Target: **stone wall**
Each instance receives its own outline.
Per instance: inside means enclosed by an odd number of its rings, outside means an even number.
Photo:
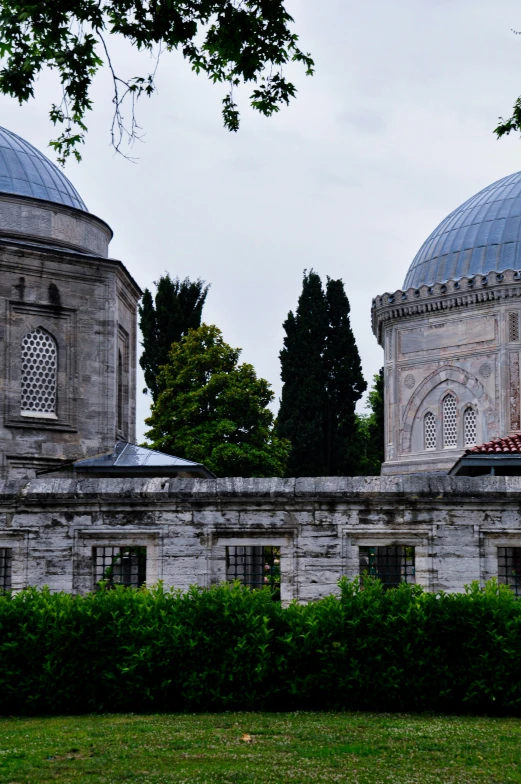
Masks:
[[[13,556],[13,589],[29,585],[49,585],[51,589],[85,593],[93,588],[93,547],[131,545],[147,547],[147,580],[185,589],[193,583],[205,586],[225,580],[226,547],[266,544],[281,547],[282,600],[310,601],[334,592],[340,576],[354,577],[359,571],[359,546],[402,545],[415,547],[416,582],[431,590],[461,591],[472,580],[484,581],[498,574],[497,547],[521,547],[521,477],[470,478],[406,476],[402,477],[184,480],[180,479],[121,479],[98,480],[36,479],[31,481],[0,482],[0,548],[9,548]]]

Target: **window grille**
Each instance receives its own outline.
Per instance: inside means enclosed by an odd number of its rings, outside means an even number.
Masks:
[[[509,342],[515,342],[519,341],[519,314],[516,312],[509,312]]]
[[[11,590],[12,584],[12,548],[0,548],[0,591],[7,591]]]
[[[497,547],[498,557],[498,583],[510,586],[516,596],[521,596],[521,547]]]
[[[443,438],[444,448],[457,446],[456,398],[451,394],[447,394],[443,401]]]
[[[119,585],[137,588],[146,583],[146,547],[138,546],[117,546],[115,547],[97,547],[93,549],[94,571],[94,580],[95,588],[103,580],[109,589]]]
[[[274,599],[280,599],[280,582],[281,578],[280,561],[280,548],[273,546],[231,546],[226,548],[226,581],[238,580],[244,585],[254,589],[268,587],[272,590]]]
[[[425,450],[436,450],[436,419],[434,414],[430,411],[425,414],[424,421],[424,446]]]
[[[403,582],[410,583],[415,583],[415,548],[410,546],[365,546],[359,548],[359,571],[362,581],[364,573],[381,580],[385,589],[395,587]]]
[[[21,401],[21,415],[32,416],[51,416],[55,414],[56,404],[57,358],[57,346],[54,338],[40,327],[23,337],[22,346]]]
[[[472,446],[476,444],[477,438],[477,418],[476,411],[470,406],[466,408],[464,415],[464,440],[465,446]]]

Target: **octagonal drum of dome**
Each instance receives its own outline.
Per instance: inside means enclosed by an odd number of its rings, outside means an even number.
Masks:
[[[474,275],[521,268],[521,171],[493,183],[472,197],[446,217],[432,233],[422,246],[410,266],[403,285],[404,290]]]

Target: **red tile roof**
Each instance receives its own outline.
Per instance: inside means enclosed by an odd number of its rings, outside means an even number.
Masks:
[[[493,438],[487,443],[469,448],[465,450],[465,455],[469,455],[478,453],[497,454],[503,453],[506,454],[521,454],[521,432],[517,432],[502,438]]]

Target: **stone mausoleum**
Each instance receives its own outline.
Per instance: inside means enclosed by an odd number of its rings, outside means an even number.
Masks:
[[[386,475],[433,472],[446,474],[467,448],[521,429],[520,395],[521,229],[521,173],[516,173],[488,186],[449,215],[433,232],[420,249],[408,270],[402,289],[375,298],[372,309],[373,331],[384,350],[386,404],[385,413],[386,427],[385,462],[381,473]]]
[[[30,144],[4,129],[0,129],[0,339],[3,345],[0,357],[0,387],[3,397],[0,416],[0,478],[28,477],[43,469],[57,466],[65,460],[76,459],[108,450],[117,439],[135,440],[136,307],[141,291],[122,263],[107,257],[112,232],[105,222],[91,214],[77,192],[61,171]]]
[[[236,578],[253,588],[268,584],[282,601],[310,601],[335,591],[339,578],[374,573],[389,587],[406,580],[431,590],[461,591],[466,583],[496,577],[521,595],[521,443],[520,437],[521,173],[509,176],[483,190],[448,216],[421,247],[408,272],[402,289],[375,298],[372,309],[373,328],[385,356],[386,456],[381,477],[269,479],[215,479],[203,466],[135,445],[136,310],[141,291],[123,264],[109,257],[110,227],[91,213],[64,174],[35,148],[4,128],[0,131],[0,591],[34,585],[72,592],[95,591],[101,580],[133,586],[158,582],[184,589],[194,583],[205,586]]]

